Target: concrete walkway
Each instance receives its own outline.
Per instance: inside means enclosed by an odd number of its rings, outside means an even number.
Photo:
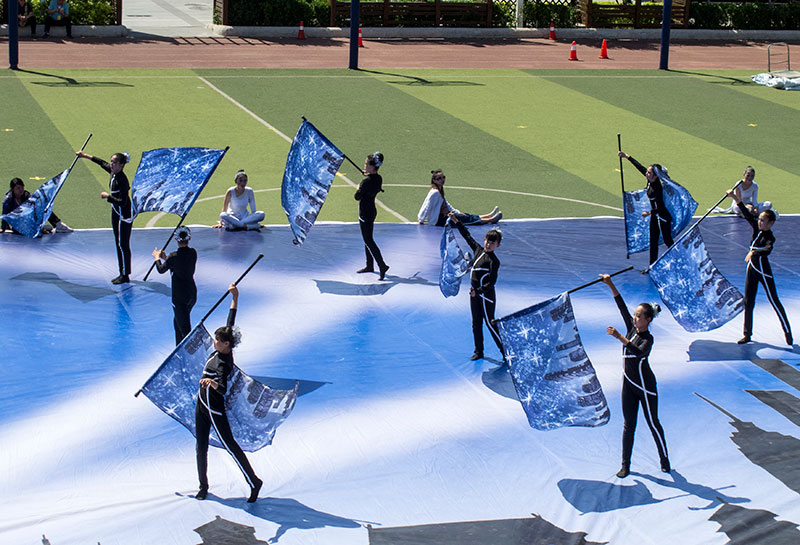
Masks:
[[[174,1],[164,0],[124,0],[122,24],[128,29],[128,36],[141,38],[152,37],[207,37],[214,35],[207,27],[213,21],[213,0],[178,0]]]

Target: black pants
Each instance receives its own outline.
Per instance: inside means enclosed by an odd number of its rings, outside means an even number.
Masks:
[[[34,36],[36,35],[36,20],[35,16],[32,16],[26,19],[24,24],[19,25],[20,27],[29,26],[31,30],[31,35]]]
[[[671,233],[671,219],[662,219],[656,213],[651,213],[651,217],[649,233],[650,239],[650,262],[651,264],[656,261],[658,257],[659,233],[663,239],[665,244],[668,248],[673,245],[673,241]]]
[[[366,267],[371,269],[374,268],[374,262],[377,262],[380,269],[385,269],[386,265],[382,257],[380,250],[374,240],[373,236],[374,220],[370,221],[365,221],[360,219],[359,223],[363,240],[365,244]]]
[[[752,262],[747,267],[745,284],[744,299],[745,311],[743,332],[745,336],[751,336],[753,327],[753,312],[759,283],[763,284],[768,299],[779,318],[783,330],[786,335],[791,335],[790,325],[785,311],[778,297],[769,261],[765,258],[761,258],[754,266]],[[757,265],[761,267],[761,273],[756,269]]]
[[[255,474],[246,456],[233,437],[224,408],[224,397],[209,387],[199,389],[199,396],[203,396],[202,400],[198,399],[196,405],[196,447],[197,465],[200,489],[208,490],[207,467],[207,459],[210,429],[213,427],[224,448],[231,454],[245,477],[250,487],[254,488],[258,478]],[[211,407],[210,411],[206,406]]]
[[[51,26],[66,26],[66,33],[68,37],[72,38],[71,25],[71,21],[69,16],[62,16],[61,20],[56,20],[49,16],[45,17],[45,31],[44,29],[45,34],[48,34]]]
[[[622,391],[622,409],[624,420],[622,440],[622,465],[630,465],[636,425],[637,423],[639,405],[641,404],[645,418],[653,436],[656,444],[659,456],[662,461],[668,458],[665,436],[657,415],[658,399],[655,380],[650,384],[645,382],[647,393],[632,383],[624,377]]]
[[[504,358],[505,358],[505,353],[496,328],[491,322],[494,318],[495,304],[495,293],[485,294],[488,299],[477,294],[470,297],[470,305],[475,352],[479,354],[483,354],[483,325],[486,324],[492,337]]]
[[[111,221],[115,239],[118,264],[120,275],[126,276],[130,275],[131,269],[131,257],[130,240],[132,228],[132,222],[124,221],[116,212],[112,210]]]
[[[183,340],[183,338],[191,332],[191,320],[190,313],[196,301],[197,300],[193,299],[188,302],[179,302],[173,301],[174,323],[176,346]]]

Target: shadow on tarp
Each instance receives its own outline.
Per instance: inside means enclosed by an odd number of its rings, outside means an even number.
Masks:
[[[678,497],[685,496],[686,494],[659,499],[655,498],[645,484],[640,480],[635,479],[632,485],[610,483],[603,481],[598,481],[574,479],[563,479],[558,482],[558,486],[565,500],[583,514],[608,512],[632,507],[658,503]]]
[[[112,289],[75,283],[61,279],[57,274],[49,272],[28,272],[12,277],[11,280],[16,280],[52,284],[60,289],[70,296],[84,303],[92,302],[107,296],[116,294],[118,292]]]
[[[267,541],[274,544],[289,530],[295,529],[302,530],[308,530],[326,527],[349,528],[358,528],[362,526],[360,521],[323,512],[316,510],[290,498],[260,498],[257,502],[250,504],[245,497],[237,498],[221,498],[210,493],[204,501],[213,501],[234,508],[243,510],[254,516],[279,525],[275,535]]]
[[[321,294],[330,294],[350,296],[363,296],[380,295],[384,294],[393,287],[402,284],[412,285],[412,284],[432,286],[437,286],[438,284],[418,276],[418,272],[408,278],[391,275],[387,275],[386,280],[376,284],[365,284],[353,283],[331,280],[324,280],[314,279],[318,289]]]
[[[734,487],[730,485],[716,489],[705,485],[690,482],[682,475],[678,471],[673,469],[670,473],[672,480],[634,472],[631,472],[631,475],[644,478],[664,487],[680,490],[698,498],[709,501],[709,504],[701,507],[689,507],[690,510],[700,510],[713,509],[724,503],[743,503],[750,502],[749,498],[728,496],[719,492],[721,490]]]
[[[502,361],[488,358],[484,358],[485,360],[498,365],[498,367],[484,371],[481,378],[484,385],[498,395],[517,401],[519,400],[512,378],[507,366],[502,365]]]
[[[369,545],[484,545],[491,544],[514,545],[603,545],[599,542],[585,540],[586,532],[568,532],[535,514],[533,518],[473,521],[400,527],[375,528],[367,526],[369,533]]]
[[[692,342],[689,347],[688,353],[689,361],[705,361],[709,362],[722,361],[743,361],[759,359],[758,352],[763,349],[767,348],[794,354],[800,354],[800,349],[795,345],[790,349],[785,346],[780,346],[758,342],[752,342],[745,344],[737,344],[734,340],[727,342],[700,339]]]

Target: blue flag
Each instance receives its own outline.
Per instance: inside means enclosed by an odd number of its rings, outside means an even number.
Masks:
[[[53,204],[57,194],[60,190],[70,172],[69,168],[43,184],[23,203],[11,212],[0,217],[10,225],[15,231],[29,238],[35,238],[41,236],[41,230],[47,222],[53,210]]]
[[[512,378],[520,401],[527,415],[530,426],[540,430],[549,430],[567,426],[579,426],[594,427],[606,424],[610,417],[610,412],[596,373],[581,343],[569,295],[565,293],[495,321],[506,352]]]
[[[642,213],[651,211],[651,207],[645,188],[633,192],[623,191],[623,198],[628,255],[647,250],[650,246],[650,237],[649,233],[651,217],[642,217]],[[672,217],[671,232],[674,239],[690,222],[698,204],[684,187],[670,179],[665,170],[656,167],[656,174],[662,183],[664,204]],[[659,234],[659,244],[664,243]]]
[[[718,328],[729,321],[743,310],[743,296],[719,271],[712,262],[698,228],[694,228],[675,244],[650,267],[649,274],[662,299],[680,325],[689,332],[706,331]]]
[[[226,412],[234,438],[244,451],[252,452],[271,444],[277,427],[288,417],[296,402],[299,382],[290,390],[273,389],[251,378],[235,366],[229,377],[225,402]],[[142,391],[157,407],[179,422],[195,436],[195,407],[200,378],[208,357],[213,351],[213,339],[201,323],[188,335],[143,386]],[[212,427],[210,445],[222,448],[221,444]]]
[[[440,246],[440,251],[442,259],[442,263],[439,280],[440,289],[446,298],[457,295],[460,289],[461,279],[469,270],[471,257],[468,252],[465,254],[458,245],[453,228],[452,229],[449,219],[444,228]]]
[[[192,206],[205,186],[227,150],[223,149],[188,147],[156,149],[144,152],[133,181],[131,191],[132,208],[134,217],[142,212],[157,211],[184,216]]]
[[[304,120],[294,138],[287,159],[281,190],[281,203],[294,236],[293,244],[302,245],[316,219],[327,196],[335,176],[344,158],[344,154],[337,148],[308,121]]]

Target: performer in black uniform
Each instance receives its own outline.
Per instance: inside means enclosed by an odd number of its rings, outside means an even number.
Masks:
[[[231,454],[245,477],[250,487],[250,495],[247,501],[251,503],[256,501],[263,482],[255,474],[246,456],[233,437],[225,410],[225,397],[228,379],[234,364],[232,350],[240,339],[239,333],[233,329],[238,302],[238,288],[232,283],[228,289],[232,297],[232,301],[226,326],[218,328],[215,332],[214,345],[215,351],[209,356],[203,371],[196,403],[196,443],[197,465],[200,488],[195,497],[200,500],[206,499],[209,487],[207,476],[207,458],[210,430],[212,426],[225,449]]]
[[[660,459],[661,471],[667,473],[671,471],[664,432],[658,418],[658,397],[656,379],[650,367],[648,360],[654,339],[648,330],[650,322],[660,311],[660,306],[656,303],[641,303],[631,316],[622,298],[609,275],[601,274],[600,278],[610,289],[626,326],[628,334],[624,336],[612,326],[607,327],[607,333],[623,343],[624,373],[622,392],[622,407],[624,422],[622,441],[622,465],[616,476],[623,478],[629,474],[639,403],[643,408],[644,415],[655,441]]]
[[[772,209],[765,210],[756,217],[742,202],[740,198],[732,188],[726,192],[733,199],[740,211],[743,218],[749,222],[753,229],[753,233],[749,252],[745,258],[747,265],[744,296],[745,311],[743,332],[744,336],[738,341],[740,345],[751,341],[753,325],[753,313],[759,282],[763,285],[768,298],[779,318],[787,344],[792,345],[793,339],[787,315],[778,297],[772,272],[768,257],[772,250],[776,239],[771,230],[777,217]]]
[[[129,277],[131,270],[131,260],[130,239],[133,219],[129,192],[130,186],[127,177],[123,171],[125,165],[129,160],[128,154],[118,153],[111,156],[110,163],[79,150],[76,155],[81,158],[87,158],[99,165],[110,174],[109,192],[100,192],[101,198],[105,199],[112,205],[111,222],[115,238],[119,272],[119,276],[111,280],[112,284],[121,284],[129,282]]]
[[[451,220],[474,253],[474,257],[471,265],[470,282],[470,304],[475,351],[469,359],[474,360],[483,359],[483,323],[485,322],[493,339],[502,354],[504,365],[506,361],[505,353],[499,335],[493,322],[496,303],[495,286],[500,262],[494,252],[500,245],[503,233],[497,228],[492,228],[485,235],[483,245],[476,242],[471,236],[468,230],[458,219],[454,213],[449,213]]]
[[[374,222],[377,215],[375,204],[375,199],[378,193],[383,191],[382,186],[382,177],[377,173],[384,160],[383,154],[376,152],[366,157],[364,168],[365,177],[360,183],[354,197],[359,203],[359,222],[363,240],[365,244],[366,266],[356,272],[361,273],[374,272],[374,264],[376,260],[379,268],[379,279],[383,281],[389,267],[383,260],[380,250],[374,240],[373,235]]]
[[[178,250],[166,256],[165,252],[156,248],[152,253],[158,272],[162,274],[169,270],[171,273],[172,299],[176,345],[180,344],[183,338],[191,332],[191,321],[190,314],[197,297],[197,289],[193,277],[195,270],[197,258],[197,253],[195,249],[188,246],[191,238],[191,230],[187,227],[183,226],[178,228],[175,236],[178,246]],[[160,262],[164,258],[164,263]]]
[[[659,232],[666,246],[669,247],[673,245],[673,239],[671,233],[672,218],[664,203],[663,196],[663,186],[655,171],[656,167],[664,169],[659,164],[653,164],[646,168],[631,156],[619,150],[618,156],[629,160],[646,178],[647,182],[646,191],[651,207],[651,211],[642,213],[642,216],[650,216],[651,220],[649,232],[650,242],[650,263],[655,262],[658,257]]]

